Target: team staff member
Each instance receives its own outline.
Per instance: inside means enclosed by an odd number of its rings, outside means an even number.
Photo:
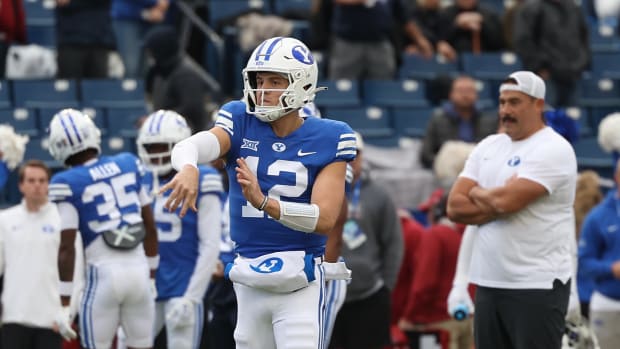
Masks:
[[[572,147],[564,138],[545,124],[542,114],[545,103],[545,84],[540,77],[530,71],[519,71],[510,75],[500,86],[499,115],[504,132],[487,137],[475,147],[449,196],[448,213],[451,220],[461,223],[479,225],[477,240],[473,250],[470,274],[472,283],[477,284],[474,323],[476,349],[506,348],[523,349],[558,349],[561,345],[570,290],[569,282],[572,272],[571,241],[574,237],[574,215],[573,210],[577,173],[576,158]]]
[[[35,349],[48,349],[61,348],[62,337],[69,339],[75,338],[76,334],[70,327],[68,316],[63,316],[69,309],[61,307],[59,291],[59,278],[57,264],[60,239],[60,217],[55,204],[49,202],[47,196],[50,171],[44,163],[38,160],[30,160],[19,168],[19,189],[23,196],[22,202],[0,213],[0,271],[4,276],[4,288],[2,294],[2,344],[4,348]]]

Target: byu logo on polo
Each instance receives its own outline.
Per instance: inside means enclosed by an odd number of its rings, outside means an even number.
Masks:
[[[515,167],[519,165],[521,161],[519,156],[514,156],[514,157],[508,160],[508,165],[511,167]]]
[[[275,257],[271,258],[269,258],[265,260],[256,266],[250,265],[250,266],[255,272],[262,273],[273,273],[282,270],[283,264],[283,260],[279,258]]]

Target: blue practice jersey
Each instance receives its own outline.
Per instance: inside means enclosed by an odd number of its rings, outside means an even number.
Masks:
[[[195,267],[199,254],[198,218],[196,211],[188,210],[184,218],[179,217],[180,208],[175,212],[168,211],[164,205],[170,195],[169,191],[161,195],[156,196],[152,204],[154,217],[156,223],[158,234],[160,262],[156,276],[156,284],[158,296],[158,300],[163,300],[184,295]],[[199,190],[197,201],[198,203],[204,195],[217,195],[221,200],[223,193],[223,188],[220,174],[213,167],[199,166]],[[153,187],[153,172],[147,172],[144,181],[144,186],[151,192]],[[159,186],[164,186],[171,178],[159,178]]]
[[[58,203],[67,202],[73,205],[79,214],[79,230],[85,247],[91,244],[99,234],[109,230],[121,228],[124,226],[142,223],[140,194],[144,171],[138,158],[130,153],[121,153],[114,156],[102,156],[95,160],[57,173],[51,179],[49,187],[49,196],[51,201]]]
[[[216,125],[230,134],[231,148],[227,155],[227,169],[230,180],[229,202],[230,210],[230,228],[232,240],[236,243],[236,252],[250,258],[269,253],[287,250],[302,250],[315,255],[323,254],[326,236],[317,234],[308,234],[288,228],[252,206],[242,195],[241,187],[235,179],[236,158],[243,157],[253,172],[257,173],[259,184],[265,194],[275,199],[301,203],[310,203],[312,188],[319,172],[329,164],[338,161],[350,161],[356,156],[355,136],[351,128],[345,123],[339,121],[307,117],[301,127],[289,135],[282,138],[275,135],[270,125],[245,112],[245,103],[238,101],[226,103],[219,111]]]

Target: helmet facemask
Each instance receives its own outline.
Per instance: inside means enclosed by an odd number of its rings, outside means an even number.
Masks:
[[[164,176],[168,174],[172,171],[171,154],[174,143],[170,142],[166,143],[148,143],[140,144],[139,147],[138,152],[144,166],[158,176]]]

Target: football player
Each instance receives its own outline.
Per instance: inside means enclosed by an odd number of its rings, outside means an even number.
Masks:
[[[238,349],[253,348],[321,348],[323,339],[323,303],[325,299],[325,283],[322,263],[327,235],[333,228],[341,210],[344,194],[345,164],[356,156],[355,134],[348,125],[340,121],[299,117],[299,109],[313,100],[317,90],[317,64],[306,45],[294,38],[276,37],[262,42],[253,52],[243,73],[244,83],[244,97],[242,101],[230,101],[219,110],[215,126],[178,143],[172,151],[172,164],[179,172],[161,191],[173,190],[165,205],[175,212],[179,206],[183,217],[190,208],[195,210],[199,173],[195,164],[225,157],[230,181],[230,230],[237,257],[226,269],[226,274],[233,281],[238,303],[238,318],[234,336]]]
[[[49,189],[50,199],[57,203],[61,218],[61,238],[59,254],[60,293],[63,305],[68,307],[73,286],[72,282],[75,251],[74,242],[78,229],[83,242],[85,263],[87,268],[85,287],[79,311],[81,342],[82,348],[110,348],[117,328],[121,326],[127,335],[127,345],[131,348],[151,348],[153,338],[154,296],[153,280],[159,257],[157,253],[157,237],[150,204],[152,200],[141,183],[144,171],[137,157],[129,153],[121,153],[114,156],[100,156],[100,131],[88,116],[77,110],[65,109],[54,115],[49,126],[49,152],[56,160],[69,168],[53,175]]]
[[[223,190],[221,175],[211,166],[199,166],[198,211],[189,213],[181,220],[177,213],[168,211],[163,207],[169,192],[155,197],[152,207],[158,233],[160,261],[156,276],[157,295],[155,325],[155,335],[159,332],[165,323],[168,347],[181,349],[198,348],[203,328],[203,298],[218,259],[221,230]],[[160,110],[151,114],[142,125],[137,139],[138,153],[144,165],[149,171],[145,177],[145,187],[151,192],[157,193],[160,185],[165,185],[176,173],[170,162],[171,150],[176,143],[190,136],[191,132],[185,119],[174,111]]]

